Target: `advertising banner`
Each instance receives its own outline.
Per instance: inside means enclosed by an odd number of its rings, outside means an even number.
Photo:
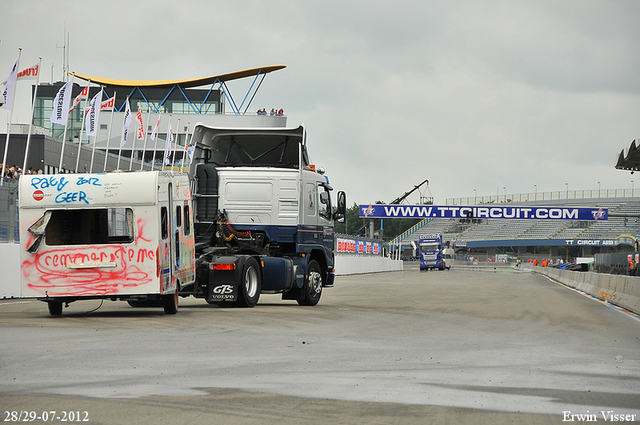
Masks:
[[[341,238],[337,238],[337,252],[340,253],[363,254],[377,255],[381,255],[381,244],[372,242],[362,241],[350,239]]]
[[[409,206],[373,204],[374,205],[359,205],[359,218],[463,218],[486,219],[515,219],[566,220],[591,221],[608,219],[608,212],[607,208],[560,207],[506,206],[487,205],[479,206],[441,206],[431,205]]]

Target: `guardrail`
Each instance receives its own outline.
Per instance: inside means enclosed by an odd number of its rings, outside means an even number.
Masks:
[[[572,271],[546,267],[534,266],[533,270],[552,278],[565,285],[588,294],[603,301],[610,302],[635,313],[640,315],[640,277],[587,272]]]
[[[572,190],[511,194],[483,196],[475,196],[455,198],[447,198],[444,205],[469,205],[490,204],[516,202],[548,201],[557,200],[586,199],[640,197],[640,189],[630,188],[632,189],[612,189],[576,190]]]

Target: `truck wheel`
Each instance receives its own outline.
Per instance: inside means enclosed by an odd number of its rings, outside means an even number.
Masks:
[[[63,303],[59,301],[48,301],[47,304],[48,304],[48,308],[50,315],[55,316],[61,316],[62,314],[63,307]]]
[[[165,314],[176,314],[178,310],[178,301],[179,297],[178,288],[176,288],[175,293],[171,294],[162,295],[162,303],[164,310]]]
[[[303,288],[304,298],[297,301],[299,305],[310,306],[314,306],[318,304],[322,293],[323,277],[319,264],[313,259],[309,264],[307,273],[307,277]]]
[[[239,290],[237,305],[245,307],[254,307],[258,302],[261,291],[261,274],[257,260],[251,256],[247,260],[244,265]]]

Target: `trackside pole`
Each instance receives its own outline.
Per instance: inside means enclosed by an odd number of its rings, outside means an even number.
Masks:
[[[113,96],[113,107],[111,112],[109,127],[106,146],[105,157],[104,161],[103,172],[106,172],[107,164],[107,160],[109,152],[109,148],[111,135],[112,126],[114,113],[115,113],[116,97],[116,91],[114,91]]]

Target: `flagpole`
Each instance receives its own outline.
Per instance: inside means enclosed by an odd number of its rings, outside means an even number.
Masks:
[[[10,137],[11,124],[12,118],[12,114],[15,101],[15,95],[17,87],[17,74],[19,69],[19,65],[21,54],[21,48],[19,48],[19,54],[16,62],[15,69],[15,79],[14,83],[10,110],[9,113],[9,120],[7,126],[7,132],[5,142],[5,146],[3,158],[2,183],[4,186],[4,174],[9,168],[6,163],[7,159],[9,141]],[[9,82],[9,78],[7,81],[7,87]]]
[[[140,127],[143,127],[142,130],[144,130],[141,115],[141,109],[139,104],[138,106],[138,111],[136,115],[137,127],[137,133],[135,137],[132,145],[132,149],[130,159],[129,171],[132,171],[132,166],[134,150],[136,144],[139,139],[138,135],[140,131]],[[138,114],[140,114],[140,118],[138,121]]]
[[[120,163],[122,148],[122,144],[123,146],[122,139],[121,142],[119,146],[118,158],[116,170],[119,170],[120,168]],[[126,97],[125,106],[125,116],[126,114],[126,105],[128,101],[129,97],[129,96]],[[123,125],[123,136],[124,134],[124,123]],[[126,138],[124,141],[125,145],[126,143]],[[115,108],[115,103],[114,106]]]
[[[153,171],[154,170],[157,147],[159,137],[159,133],[156,133],[154,137],[154,141],[155,143],[153,156],[152,161],[151,171]],[[160,111],[158,121],[155,128],[154,127],[154,132],[155,132],[157,128],[159,131],[159,125],[161,118],[162,113]]]
[[[41,62],[42,58],[40,56],[38,67],[38,73],[34,92],[33,96],[31,112],[31,119],[29,124],[29,128],[25,150],[24,160],[23,167],[23,174],[27,168],[27,162],[29,150],[30,142],[31,135],[33,126],[33,120],[35,108],[35,104],[37,97],[37,93],[39,84],[41,67]]]
[[[85,118],[87,103],[89,98],[90,92],[90,85],[92,81],[88,80],[87,91],[87,97],[85,98],[81,112],[82,119],[81,120],[81,129],[80,133],[78,150],[75,171],[75,173],[79,173],[79,165],[81,153],[82,141],[82,137],[85,132],[86,134],[85,128],[85,124],[86,116]]]
[[[132,165],[134,152],[137,139],[137,135],[135,135],[133,139],[131,152],[130,155],[130,160],[129,171],[132,171]]]
[[[185,148],[182,157],[181,165],[180,168],[180,172],[183,172],[184,163],[186,155],[188,152],[188,140],[190,128],[190,122],[188,122],[187,129],[185,137]]]
[[[146,125],[144,129],[145,130],[144,135],[145,133],[144,141],[142,157],[140,170],[143,170],[146,151],[147,142],[148,130],[149,122],[151,114],[151,110],[149,106],[149,111],[147,120]]]
[[[94,159],[95,155],[95,151],[97,142],[97,138],[99,131],[99,115],[100,117],[99,111],[97,115],[98,117],[96,124],[95,122],[96,128],[95,135],[93,139],[93,143],[91,159],[90,167],[89,172],[92,173]],[[102,96],[99,97],[100,103],[98,106],[98,110],[101,110]],[[100,88],[102,94],[104,91],[104,87],[102,86]]]
[[[170,143],[170,133],[169,135],[171,128],[171,119],[172,115],[170,113],[169,118],[169,120],[167,129],[166,138],[166,143]],[[165,147],[165,152],[163,153],[162,164],[162,170],[163,172],[165,168],[166,156],[167,158],[166,145]]]
[[[103,172],[106,172],[108,153],[109,155],[109,149],[111,134],[113,118],[115,110],[116,100],[116,91],[114,91],[112,113],[110,119],[108,134],[107,138],[105,156],[104,163]]]
[[[178,119],[177,129],[176,138],[176,145],[179,145],[179,139],[180,123],[180,119]],[[178,149],[174,149],[173,150],[174,146],[172,146],[173,151],[172,160],[172,172],[173,170],[175,165],[175,161],[176,151]]]
[[[68,112],[66,121],[65,122],[64,130],[63,134],[61,151],[59,164],[58,171],[58,175],[62,169],[66,139],[67,130],[68,124],[70,117],[70,112]],[[72,92],[74,83],[75,73],[72,73],[72,77],[71,84],[68,89]],[[68,105],[64,105],[65,108],[68,108]]]

